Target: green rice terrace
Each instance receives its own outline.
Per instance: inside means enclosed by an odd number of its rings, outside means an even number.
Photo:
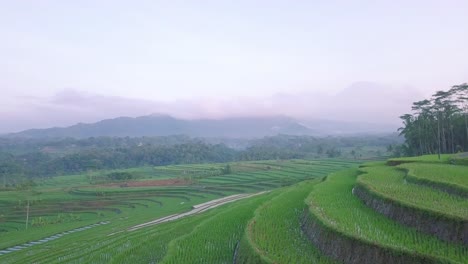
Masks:
[[[97,171],[76,175],[61,176],[44,179],[30,190],[0,191],[0,263],[468,263],[468,169],[465,155],[445,155],[440,159],[435,155],[363,163],[353,160],[322,159],[316,160],[277,160],[207,164],[197,164],[145,167],[114,171]]]

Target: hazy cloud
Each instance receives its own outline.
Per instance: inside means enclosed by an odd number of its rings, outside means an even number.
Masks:
[[[3,105],[0,109],[0,133],[9,132],[32,128],[42,128],[56,126],[66,126],[81,122],[87,123],[120,116],[128,116],[133,117],[155,113],[169,114],[175,117],[188,119],[205,118],[220,118],[232,116],[260,116],[283,115],[294,117],[298,119],[317,119],[338,120],[355,122],[399,124],[398,117],[410,109],[411,102],[421,99],[422,95],[410,87],[395,87],[366,82],[361,82],[354,84],[334,95],[321,94],[312,92],[294,93],[280,93],[262,98],[258,97],[238,97],[226,99],[214,98],[198,98],[170,101],[160,101],[136,99],[95,94],[72,89],[63,90],[51,97],[18,97],[14,104]]]

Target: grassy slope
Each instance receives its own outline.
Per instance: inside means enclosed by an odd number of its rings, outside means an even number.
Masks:
[[[323,222],[330,227],[345,235],[349,236],[382,246],[396,250],[403,250],[409,252],[416,252],[437,258],[451,260],[457,263],[463,263],[468,257],[468,249],[463,247],[443,242],[431,236],[423,234],[394,222],[383,216],[375,212],[361,203],[359,199],[352,194],[352,190],[358,174],[358,170],[352,169],[329,175],[326,181],[317,186],[311,193],[308,199],[310,206],[310,211]]]
[[[253,216],[255,209],[262,203],[275,195],[270,193],[249,199],[249,200],[240,202],[236,205],[222,211],[200,224],[190,233],[172,241],[169,245],[168,253],[161,263],[232,263],[235,249],[237,244],[241,239],[248,222]]]
[[[449,163],[453,155],[454,154],[442,154],[440,159],[439,161],[438,155],[426,155],[413,157],[409,157],[395,158],[389,159],[389,161],[406,162],[418,162],[437,163]]]
[[[398,167],[408,170],[409,175],[418,179],[430,181],[430,182],[441,183],[451,186],[456,186],[463,189],[468,193],[468,167],[464,166],[457,165],[439,164],[429,164],[411,163],[399,165]]]
[[[333,263],[329,259],[321,255],[310,243],[301,230],[300,225],[300,218],[301,214],[306,207],[304,200],[319,180],[314,180],[300,183],[284,190],[281,194],[267,202],[257,209],[255,216],[250,222],[247,234],[252,248],[271,263]]]
[[[112,237],[109,244],[106,236],[110,233],[123,230],[129,226],[177,212],[188,210],[192,205],[223,196],[231,194],[236,191],[245,192],[274,188],[286,184],[290,184],[306,178],[322,177],[332,171],[351,166],[355,162],[331,161],[327,160],[313,161],[280,161],[250,162],[232,165],[235,174],[211,176],[220,180],[215,184],[201,184],[190,187],[165,188],[161,187],[141,188],[111,188],[99,189],[87,187],[83,182],[87,179],[85,175],[73,176],[71,178],[61,177],[48,180],[35,189],[36,194],[29,194],[22,192],[0,192],[0,215],[2,210],[9,212],[10,205],[29,195],[37,195],[38,202],[30,208],[38,210],[43,207],[44,209],[61,211],[60,207],[50,207],[63,202],[113,200],[120,202],[106,209],[118,209],[122,212],[118,214],[111,211],[88,208],[89,212],[77,212],[81,217],[80,221],[47,225],[42,227],[33,227],[24,231],[24,204],[20,205],[19,218],[17,223],[11,223],[19,227],[20,231],[3,232],[0,237],[0,249],[30,241],[39,239],[68,230],[105,220],[111,220],[110,224],[70,235],[65,236],[53,241],[16,252],[0,256],[0,262],[11,263],[25,263],[43,259],[44,263],[72,261],[78,263],[107,260],[123,261],[134,254],[143,255],[143,248],[158,248],[160,244],[153,244],[144,238],[147,233],[143,233],[142,237],[129,242],[125,239]],[[168,174],[177,177],[182,172],[190,173],[206,169],[210,171],[214,164],[192,165],[170,166],[159,169],[157,177],[163,177]],[[177,237],[179,228],[175,229],[169,228],[165,231],[158,231],[154,237],[161,237],[160,243],[165,245]],[[81,188],[69,193],[69,184],[75,184]],[[96,196],[97,191],[103,192],[104,196]],[[11,224],[9,223],[0,223],[0,227]],[[122,253],[131,247],[133,251]],[[152,169],[144,168],[146,174]],[[226,184],[232,182],[231,177],[236,184]],[[165,235],[169,240],[161,239]],[[53,212],[49,217],[56,217]],[[154,196],[161,191],[162,195]],[[33,215],[30,220],[38,217]],[[199,225],[192,221],[193,226]],[[177,197],[167,196],[168,195],[177,195]]]
[[[405,173],[395,167],[383,166],[378,167],[361,168],[365,174],[359,176],[358,182],[366,186],[372,191],[376,192],[387,198],[406,205],[420,208],[424,210],[437,212],[441,214],[445,214],[457,218],[468,219],[468,200],[461,197],[450,195],[428,187],[405,183],[404,178]]]
[[[34,262],[43,263],[128,263],[133,260],[136,263],[159,261],[166,255],[168,245],[170,241],[191,231],[199,224],[203,221],[211,217],[224,208],[220,207],[204,214],[182,219],[176,222],[162,224],[157,226],[142,229],[132,232],[126,232],[108,236],[112,231],[109,227],[105,227],[91,231],[79,233],[66,237],[43,246],[37,246],[30,248],[28,254],[19,254],[15,253],[3,256],[2,263],[30,263]]]

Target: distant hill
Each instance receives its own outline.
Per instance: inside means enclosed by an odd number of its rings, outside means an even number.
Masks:
[[[319,135],[352,135],[375,134],[385,134],[392,133],[397,131],[398,127],[392,124],[388,124],[363,122],[352,122],[340,121],[317,119],[313,119],[309,120],[304,120],[300,122],[305,126],[311,128]]]
[[[164,136],[182,134],[194,137],[217,137],[240,138],[251,138],[268,136],[280,134],[299,135],[310,135],[315,134],[313,130],[291,118],[285,117],[259,117],[229,118],[217,120],[211,119],[187,120],[177,119],[167,115],[151,115],[133,118],[129,117],[122,117],[104,120],[94,123],[87,124],[81,123],[67,127],[58,127],[43,129],[31,129],[16,133],[12,133],[4,136],[11,137],[38,138],[63,138],[67,137],[82,138],[103,136],[120,137]]]

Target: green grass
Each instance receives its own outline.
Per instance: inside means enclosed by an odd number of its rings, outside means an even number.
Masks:
[[[383,166],[388,162],[384,161],[375,161],[373,162],[367,162],[363,164],[362,163],[359,167],[363,168],[366,167],[370,167]]]
[[[457,165],[435,164],[427,164],[412,163],[408,164],[403,164],[398,167],[408,170],[408,177],[412,177],[416,179],[429,182],[440,183],[456,188],[460,189],[468,193],[468,167],[464,166]]]
[[[105,248],[100,250],[99,252],[106,252],[105,256],[111,256],[109,263],[160,263],[166,255],[168,250],[168,247],[172,240],[182,237],[191,232],[200,224],[213,216],[220,211],[225,210],[222,207],[221,209],[214,211],[180,220],[176,222],[154,227],[146,228],[142,230],[135,231],[134,233],[126,234],[125,237],[117,248],[114,244],[110,244]],[[88,258],[95,261],[99,260],[102,253],[98,254],[94,254]],[[117,251],[116,254],[112,254],[113,251]]]
[[[241,239],[248,222],[253,216],[255,209],[262,203],[268,199],[273,195],[264,194],[263,195],[252,198],[247,201],[238,202],[238,204],[227,209],[208,219],[198,226],[191,233],[172,241],[169,245],[168,253],[161,263],[232,263],[235,249],[237,244]]]
[[[410,253],[417,253],[433,257],[442,261],[448,260],[457,263],[465,263],[468,258],[468,249],[461,246],[455,245],[441,241],[431,236],[423,234],[412,229],[399,224],[391,220],[367,207],[356,197],[352,193],[359,171],[356,169],[350,169],[345,171],[334,173],[328,176],[326,181],[320,184],[313,190],[308,198],[309,208],[311,213],[328,227],[335,230],[343,235],[351,237],[397,251],[401,250]]]
[[[357,182],[364,185],[370,190],[398,203],[422,209],[423,210],[430,211],[460,219],[468,219],[468,199],[448,194],[429,187],[406,183],[404,178],[406,173],[394,167],[384,166],[378,167],[360,168],[365,174],[359,176]]]
[[[0,263],[30,263],[36,261],[46,263],[61,263],[65,262],[82,263],[95,262],[99,263],[111,261],[126,263],[125,258],[129,257],[128,252],[142,255],[145,247],[167,248],[169,242],[188,231],[182,227],[172,228],[172,223],[167,223],[167,229],[155,228],[154,238],[161,236],[160,246],[148,241],[145,236],[151,233],[142,231],[141,236],[130,234],[128,238],[135,237],[132,241],[119,235],[106,238],[108,234],[121,231],[131,226],[171,214],[189,210],[193,205],[236,193],[256,192],[291,185],[303,180],[325,177],[329,172],[355,165],[354,161],[328,160],[307,161],[295,160],[291,161],[268,161],[231,163],[233,174],[221,175],[215,171],[226,164],[196,164],[172,166],[135,168],[126,170],[139,174],[138,180],[170,178],[179,178],[185,175],[196,175],[196,180],[193,184],[186,186],[168,187],[154,186],[134,188],[109,187],[90,184],[88,174],[63,176],[46,179],[30,191],[0,191],[0,250],[13,246],[36,240],[79,227],[103,221],[110,220],[110,224],[85,231],[68,235],[47,243],[0,256]],[[25,231],[26,205],[30,199],[30,222],[39,218],[54,220],[61,214],[72,214],[79,219],[70,222],[50,223],[43,226],[30,227]],[[166,254],[161,251],[157,258],[153,253],[146,259],[162,259]],[[198,226],[201,222],[181,220],[189,225]],[[244,230],[236,231],[236,236],[243,236]],[[215,216],[207,212],[208,217],[202,221]],[[195,231],[193,238],[200,237]],[[252,207],[251,215],[256,208]],[[202,219],[197,216],[192,219]],[[213,220],[212,225],[219,220]],[[217,213],[223,211],[215,209]],[[187,231],[181,233],[179,229]],[[165,235],[167,240],[162,239]]]
[[[30,228],[24,231],[24,225],[22,225],[23,230],[3,233],[0,240],[0,248],[5,248],[30,241],[35,240],[78,227],[106,220],[112,221],[105,229],[111,228],[110,232],[118,231],[127,227],[157,218],[176,213],[190,210],[192,205],[198,204],[218,197],[220,196],[213,196],[205,198],[195,198],[188,202],[181,199],[176,199],[169,197],[163,198],[159,197],[158,200],[162,202],[163,206],[148,201],[148,207],[139,207],[135,208],[125,207],[121,207],[121,214],[116,214],[110,211],[103,211],[103,217],[95,214],[81,220],[69,223],[53,224],[43,227]]]
[[[4,256],[1,263],[32,263],[38,261],[45,263],[129,263],[129,261],[136,261],[132,263],[141,263],[142,259],[148,263],[152,261],[160,261],[166,254],[168,245],[170,241],[191,231],[200,223],[216,214],[220,210],[224,208],[219,208],[200,215],[182,219],[175,222],[163,224],[138,230],[133,232],[124,232],[109,236],[109,234],[120,229],[115,228],[116,223],[122,225],[129,219],[114,220],[114,227],[110,225],[104,226],[94,230],[74,234],[45,245],[35,246],[28,249],[28,254],[12,253]]]
[[[190,178],[193,182],[186,186],[110,187],[90,184],[88,175],[62,176],[45,180],[31,191],[10,191],[0,192],[0,228],[8,231],[0,233],[0,249],[42,238],[71,229],[106,220],[111,223],[88,230],[67,235],[50,242],[0,256],[1,263],[232,263],[235,251],[240,259],[252,263],[334,263],[317,251],[301,231],[300,216],[307,209],[321,222],[342,235],[370,243],[398,252],[402,251],[425,255],[443,262],[463,263],[468,257],[468,247],[445,242],[397,223],[365,206],[352,192],[353,187],[358,183],[394,201],[422,209],[464,219],[468,217],[468,201],[428,187],[405,183],[405,173],[401,168],[408,169],[414,175],[435,181],[466,186],[465,167],[439,163],[436,155],[401,160],[414,162],[396,167],[385,166],[385,162],[372,162],[355,169],[330,174],[322,183],[321,178],[340,169],[358,166],[356,161],[330,160],[302,160],[245,162],[231,163],[232,174],[221,174],[224,164],[196,164],[128,169],[140,180],[175,178]],[[175,221],[141,229],[131,232],[125,231],[128,227],[168,215],[189,210],[192,205],[236,193],[246,193],[272,189],[271,192],[225,205],[203,213]],[[41,217],[53,219],[66,210],[80,216],[80,220],[24,229],[25,203],[27,199],[31,200],[30,219]],[[444,156],[444,162],[450,162],[450,156]],[[366,173],[358,176],[360,171]]]
[[[256,210],[255,217],[250,221],[249,228],[246,234],[249,237],[247,243],[251,242],[251,247],[269,263],[333,263],[329,259],[320,254],[311,244],[300,228],[300,218],[303,211],[306,207],[304,200],[319,180],[315,180],[300,183],[296,185],[286,188],[281,194],[265,203]]]
[[[466,153],[461,153],[457,155],[453,156],[450,162],[453,164],[459,165],[463,165],[468,166],[468,152],[464,152]]]
[[[438,155],[425,155],[413,157],[409,157],[395,158],[390,159],[387,161],[401,163],[417,162],[438,163],[450,163],[451,157],[452,159],[453,154],[442,154],[440,155],[441,157],[439,161]]]

